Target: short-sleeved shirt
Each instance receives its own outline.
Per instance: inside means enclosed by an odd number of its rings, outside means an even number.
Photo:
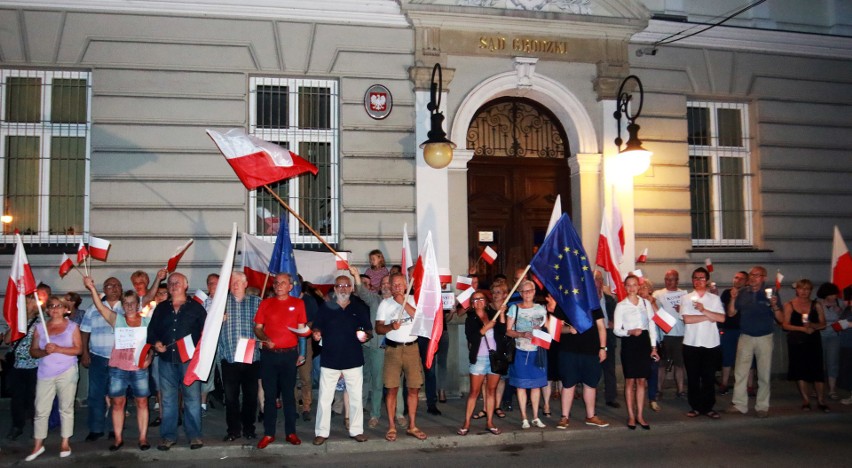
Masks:
[[[298,325],[307,323],[304,301],[299,298],[288,296],[282,300],[275,297],[266,299],[261,302],[254,320],[256,324],[264,325],[263,331],[274,344],[275,349],[291,348],[298,346],[298,336],[288,328],[297,329]]]
[[[416,340],[417,336],[412,336],[413,322],[408,312],[401,311],[402,307],[392,296],[382,301],[379,305],[376,316],[376,322],[383,322],[384,325],[390,325],[394,320],[398,320],[401,316],[403,321],[399,329],[386,332],[386,339],[399,343],[408,343]],[[410,305],[415,306],[413,298],[409,296],[408,301]]]
[[[373,329],[370,319],[369,307],[359,298],[351,295],[349,303],[343,310],[336,301],[328,301],[321,305],[311,328],[322,332],[323,350],[320,362],[322,368],[341,370],[356,368],[364,365],[364,358],[361,343],[358,339],[356,334],[358,330],[369,331]]]
[[[728,306],[731,300],[731,289],[725,289],[720,296],[721,301],[725,312],[726,318],[725,322],[718,324],[719,328],[725,330],[740,330],[740,315],[736,314],[733,316],[728,316],[727,314]]]
[[[370,278],[371,285],[374,289],[378,289],[381,283],[381,281],[385,276],[389,275],[389,271],[387,267],[383,267],[376,269],[371,268],[373,267],[369,267],[365,270],[365,274]]]
[[[736,299],[735,306],[738,315],[740,315],[740,323],[741,333],[749,336],[756,337],[768,335],[773,332],[774,316],[772,310],[770,301],[767,297],[764,290],[753,291],[747,287],[739,292]]]
[[[112,350],[114,346],[114,332],[113,328],[103,317],[93,304],[87,310],[80,326],[80,332],[90,333],[89,342],[90,353],[105,358],[110,358]],[[120,301],[117,301],[113,307],[108,302],[104,302],[105,306],[119,315],[123,315],[124,312]]]
[[[665,289],[661,289],[654,292],[653,295],[657,302],[657,306],[664,309],[676,319],[676,322],[670,331],[665,335],[668,336],[682,337],[684,334],[684,324],[680,314],[675,308],[675,306],[680,304],[681,298],[686,294],[685,290],[679,289],[672,291]]]
[[[237,301],[233,294],[228,294],[225,308],[226,318],[223,322],[219,338],[219,355],[229,363],[234,363],[234,358],[240,338],[254,338],[254,319],[261,302],[259,296],[245,295],[241,301]],[[255,347],[252,363],[259,359],[259,349]]]
[[[519,304],[510,308],[508,312],[507,317],[515,320],[513,327],[509,329],[519,332],[530,332],[543,326],[546,319],[547,313],[546,309],[540,304],[534,304],[530,309],[522,308]],[[535,351],[538,347],[527,338],[518,337],[516,339],[516,349],[524,351]]]
[[[115,367],[127,371],[134,371],[139,370],[138,364],[134,358],[135,349],[129,348],[127,349],[113,349],[108,365],[111,367]],[[124,328],[129,328],[129,326],[124,315],[116,315],[115,329]],[[152,318],[150,317],[141,317],[141,322],[139,328],[147,328]]]
[[[560,352],[569,352],[578,354],[597,355],[601,349],[601,344],[596,323],[599,319],[604,320],[604,315],[602,309],[598,308],[591,311],[593,324],[589,329],[582,333],[575,334],[563,333],[558,344]],[[573,325],[558,305],[554,315],[558,318],[562,319]]]
[[[39,326],[43,330],[40,319],[36,318],[29,321],[29,323],[26,335],[13,345],[15,348],[15,357],[14,368],[19,369],[36,369],[39,363],[39,359],[35,358],[30,355],[30,348],[35,331]]]
[[[171,299],[162,302],[155,308],[148,326],[148,343],[153,345],[158,341],[166,345],[167,349],[164,353],[159,353],[160,359],[173,363],[180,363],[181,359],[177,347],[176,342],[188,335],[192,336],[193,343],[198,345],[203,328],[207,313],[202,305],[191,299],[187,298],[186,302],[182,304],[177,312],[174,311],[174,306]]]
[[[720,338],[718,330],[717,323],[713,321],[703,321],[698,323],[686,324],[683,344],[688,346],[708,348],[714,348],[720,346]],[[697,299],[704,307],[708,311],[724,314],[724,308],[719,297],[714,294],[706,292],[700,298],[696,292],[683,296],[680,308],[683,315],[704,315],[693,307],[693,300]]]

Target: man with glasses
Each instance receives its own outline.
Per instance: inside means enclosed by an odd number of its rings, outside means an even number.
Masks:
[[[289,295],[293,288],[293,279],[288,273],[276,274],[273,285],[275,296],[262,301],[255,317],[254,333],[262,343],[260,375],[264,392],[264,436],[256,447],[263,449],[275,440],[277,419],[276,398],[281,397],[284,412],[286,441],[293,445],[300,445],[301,441],[297,435],[295,426],[297,415],[294,391],[296,379],[298,352],[298,336],[296,331],[304,328],[307,321],[306,309],[302,299]]]
[[[692,411],[687,412],[687,417],[695,417],[702,414],[714,419],[719,419],[720,415],[713,408],[715,404],[715,373],[721,361],[720,339],[717,324],[725,321],[725,314],[720,298],[708,291],[709,272],[705,268],[701,267],[693,271],[692,276],[694,291],[684,296],[681,301],[680,308],[685,326],[683,353],[688,383],[688,401]]]
[[[755,410],[758,418],[767,418],[769,408],[771,366],[772,362],[774,322],[783,323],[783,315],[778,304],[777,296],[764,289],[767,272],[763,266],[754,266],[749,273],[748,285],[741,289],[733,288],[727,312],[728,318],[739,314],[741,334],[738,343],[734,375],[735,383],[732,404],[725,412],[746,414],[748,410],[747,379],[753,358],[757,361],[758,388],[755,405]]]
[[[88,395],[87,399],[88,413],[87,421],[89,432],[85,440],[89,442],[95,441],[104,436],[105,430],[111,419],[107,417],[106,406],[106,399],[109,389],[109,361],[114,345],[114,331],[112,326],[107,322],[94,305],[87,309],[80,327],[83,350],[81,360],[81,364],[88,369]],[[124,314],[121,304],[122,286],[118,278],[110,277],[103,282],[103,304],[117,314]]]
[[[321,363],[314,445],[322,445],[329,436],[330,431],[331,407],[337,383],[342,373],[349,396],[350,416],[349,434],[351,438],[362,443],[368,439],[363,433],[362,393],[364,357],[361,347],[363,343],[370,339],[372,328],[368,306],[357,296],[352,295],[353,284],[349,276],[338,276],[335,280],[334,297],[320,306],[316,319],[313,323],[313,339],[317,341],[323,340],[323,349]]]

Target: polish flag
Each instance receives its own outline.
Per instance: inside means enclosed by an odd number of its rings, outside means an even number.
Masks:
[[[631,272],[632,275],[637,277],[639,284],[642,285],[645,281],[643,273],[641,269],[638,269]]]
[[[561,338],[563,323],[562,319],[559,319],[553,315],[550,315],[547,322],[546,326],[549,333],[553,340],[559,342]]]
[[[74,266],[72,261],[67,254],[63,253],[62,259],[59,268],[59,274],[60,278],[64,278],[64,277]]]
[[[495,261],[497,257],[497,253],[490,246],[486,246],[481,255],[481,258],[486,261],[490,265]]]
[[[143,341],[139,347],[138,345],[134,351],[133,361],[138,368],[143,368],[149,351],[151,350],[152,346],[148,344]]]
[[[470,307],[470,299],[472,295],[475,291],[471,288],[468,288],[458,295],[457,298],[458,301],[461,306],[466,309]]]
[[[775,279],[775,290],[778,291],[780,290],[782,281],[785,275],[781,274],[780,270],[777,270],[776,276]]]
[[[449,268],[439,268],[438,270],[439,278],[439,282],[442,284],[447,284],[451,283],[452,279],[452,274]]]
[[[619,265],[623,262],[623,256],[625,244],[625,236],[623,222],[621,212],[618,205],[615,186],[612,187],[612,234],[610,239],[617,239],[617,242],[613,242],[612,247],[614,256],[613,258],[616,264]]]
[[[557,195],[548,225],[545,236],[545,238],[550,234],[558,222],[562,214],[561,203],[561,195]]]
[[[531,275],[532,282],[533,281],[538,288],[540,290],[544,290],[545,288],[543,284],[537,276],[533,273]]]
[[[712,273],[714,270],[712,262],[710,258],[706,258],[705,260],[705,264],[706,268],[709,273]]]
[[[101,261],[106,262],[109,252],[111,245],[109,241],[99,238],[91,236],[89,242],[89,252],[92,258]]]
[[[844,319],[845,320],[840,320],[832,324],[832,329],[838,333],[849,328],[849,321]]]
[[[432,235],[429,231],[422,246],[415,270],[421,269],[420,277],[416,280],[419,284],[418,293],[415,297],[417,306],[412,325],[411,334],[429,338],[424,364],[426,369],[432,368],[434,356],[438,350],[438,346],[443,330],[443,306],[441,296],[441,287],[439,278],[437,260],[433,245]]]
[[[198,303],[203,306],[207,300],[209,296],[202,290],[201,289],[197,289],[192,298],[192,299]]]
[[[77,265],[78,265],[84,262],[89,256],[89,252],[84,243],[81,240],[77,253]]]
[[[401,265],[402,271],[405,277],[407,282],[410,281],[409,274],[409,270],[411,266],[413,266],[415,260],[411,253],[410,247],[410,243],[408,234],[407,229],[407,223],[404,224],[403,233],[401,255]],[[451,282],[451,279],[446,281]]]
[[[337,268],[337,258],[335,254],[328,252],[321,252],[292,249],[299,267],[299,273],[305,281],[310,282],[324,293],[330,291],[339,272]],[[264,281],[267,281],[267,274],[273,250],[274,244],[252,235],[242,232],[242,260],[243,272],[246,274],[249,286],[262,290]],[[267,290],[270,289],[273,278],[269,276]]]
[[[11,268],[10,275],[5,293],[3,315],[9,326],[9,342],[13,342],[25,336],[27,331],[26,295],[34,293],[37,286],[28,261],[20,235],[15,232],[16,247]]]
[[[181,362],[186,362],[190,360],[195,353],[196,348],[192,338],[192,335],[190,334],[177,341],[176,343],[179,354],[180,354]]]
[[[253,190],[258,187],[309,172],[316,176],[318,171],[317,167],[294,153],[277,145],[248,134],[241,128],[235,128],[223,134],[212,130],[207,129],[207,134],[211,137],[238,177],[248,190]]]
[[[336,268],[339,270],[349,270],[349,265],[348,261],[349,257],[349,252],[337,252],[336,261]]]
[[[256,340],[253,338],[240,338],[237,344],[233,361],[236,363],[252,364],[256,346]]]
[[[456,289],[463,291],[472,287],[472,278],[470,277],[458,275],[456,282]]]
[[[837,226],[835,226],[833,243],[831,273],[832,282],[842,291],[852,284],[852,258]]]
[[[609,238],[610,234],[609,226],[605,215],[603,215],[597,251],[596,265],[602,267],[604,271],[603,275],[608,284],[616,294],[619,302],[628,296],[619,270],[615,261],[615,255]]]
[[[182,246],[177,248],[174,254],[170,258],[167,263],[166,270],[170,273],[175,271],[179,262],[187,250],[193,243],[195,239],[190,239]]]
[[[648,251],[648,247],[647,249],[646,247],[637,259],[635,263],[646,263],[647,261]]]
[[[553,339],[549,333],[538,329],[533,329],[532,334],[531,343],[542,348],[546,349],[550,349],[550,346]]]
[[[665,309],[659,308],[653,317],[653,321],[662,329],[664,333],[669,333],[673,327],[676,323],[676,319],[669,313]]]

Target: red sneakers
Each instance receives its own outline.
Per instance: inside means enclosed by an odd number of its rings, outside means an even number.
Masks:
[[[266,448],[269,444],[275,441],[275,438],[272,436],[264,436],[259,442],[257,446],[258,449],[262,449]]]
[[[287,435],[285,440],[289,443],[293,445],[300,445],[301,441],[298,436],[294,433]]]

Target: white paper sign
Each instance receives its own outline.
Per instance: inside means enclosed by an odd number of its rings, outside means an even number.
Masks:
[[[442,308],[445,310],[452,310],[455,305],[455,295],[451,291],[447,293],[442,293],[441,297],[442,299]]]
[[[147,339],[147,327],[119,327],[115,329],[115,349],[135,349]]]

